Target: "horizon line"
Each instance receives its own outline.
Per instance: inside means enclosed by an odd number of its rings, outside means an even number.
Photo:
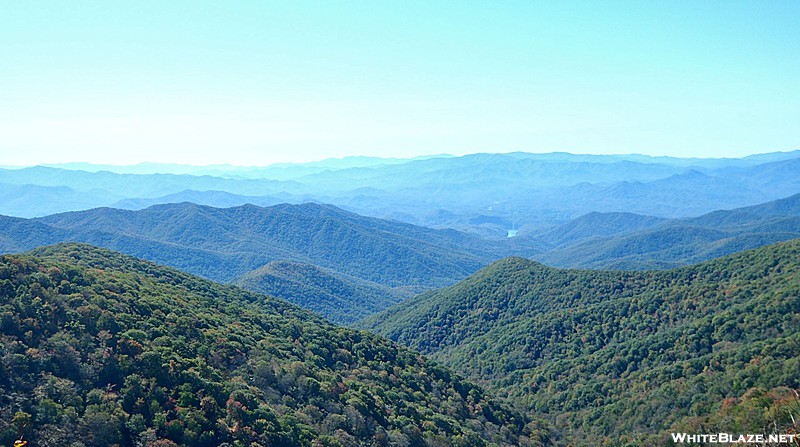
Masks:
[[[407,157],[375,156],[362,154],[346,155],[339,157],[329,157],[309,161],[287,162],[278,162],[267,164],[257,164],[249,165],[230,163],[218,163],[200,164],[150,161],[146,160],[134,163],[124,163],[120,164],[89,161],[44,162],[32,164],[0,164],[0,169],[22,169],[36,167],[49,167],[63,169],[70,165],[86,165],[90,167],[112,167],[117,168],[153,165],[158,166],[176,166],[196,168],[228,168],[232,169],[253,168],[275,168],[317,164],[321,163],[357,159],[365,159],[403,162],[439,158],[460,158],[478,155],[507,155],[518,154],[546,156],[561,155],[584,157],[640,157],[654,159],[700,160],[724,160],[745,159],[750,157],[777,154],[788,154],[800,152],[800,149],[750,153],[746,155],[725,157],[708,157],[700,156],[690,157],[670,155],[655,155],[632,152],[626,153],[607,153],[603,154],[562,151],[538,152],[530,152],[517,150],[504,152],[495,152],[483,151],[467,153],[459,155],[445,153],[429,154]]]

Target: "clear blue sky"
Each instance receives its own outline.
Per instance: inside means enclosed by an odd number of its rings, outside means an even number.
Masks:
[[[735,156],[800,148],[800,1],[429,1],[277,2],[255,1],[35,1],[0,0],[0,165],[85,161],[122,164],[140,162],[263,164],[285,161],[304,161],[348,155],[411,156],[423,154],[521,151],[595,153],[638,153],[683,156]]]

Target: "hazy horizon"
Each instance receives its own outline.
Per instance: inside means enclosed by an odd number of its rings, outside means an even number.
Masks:
[[[77,160],[54,163],[41,163],[20,165],[0,164],[1,169],[17,169],[40,166],[78,169],[82,167],[118,167],[175,166],[195,168],[223,168],[234,169],[261,168],[320,164],[331,162],[362,159],[369,160],[395,161],[399,162],[437,158],[453,158],[476,155],[499,155],[516,154],[548,155],[593,156],[602,157],[606,156],[662,158],[663,159],[706,160],[741,159],[755,156],[771,154],[789,154],[800,152],[800,148],[781,151],[774,151],[756,152],[735,156],[688,156],[654,155],[639,153],[584,153],[560,151],[539,152],[519,151],[495,152],[490,151],[466,153],[457,155],[445,153],[427,154],[405,157],[392,157],[376,155],[346,155],[306,161],[302,162],[278,162],[267,164],[247,164],[221,163],[202,164],[143,161],[132,163],[99,163],[88,161]]]

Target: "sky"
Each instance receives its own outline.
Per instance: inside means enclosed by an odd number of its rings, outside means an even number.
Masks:
[[[0,0],[0,165],[82,162],[125,164],[144,162],[256,165],[308,161],[351,155],[410,157],[427,154],[523,151],[721,157],[800,149],[800,2],[796,1],[446,1],[77,1]]]

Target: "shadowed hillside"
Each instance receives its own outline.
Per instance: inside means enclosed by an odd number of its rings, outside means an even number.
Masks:
[[[414,294],[352,277],[312,265],[286,261],[274,261],[237,279],[235,284],[245,289],[268,294],[287,300],[325,316],[332,321],[341,324],[349,324],[384,309],[389,305],[396,304]]]

